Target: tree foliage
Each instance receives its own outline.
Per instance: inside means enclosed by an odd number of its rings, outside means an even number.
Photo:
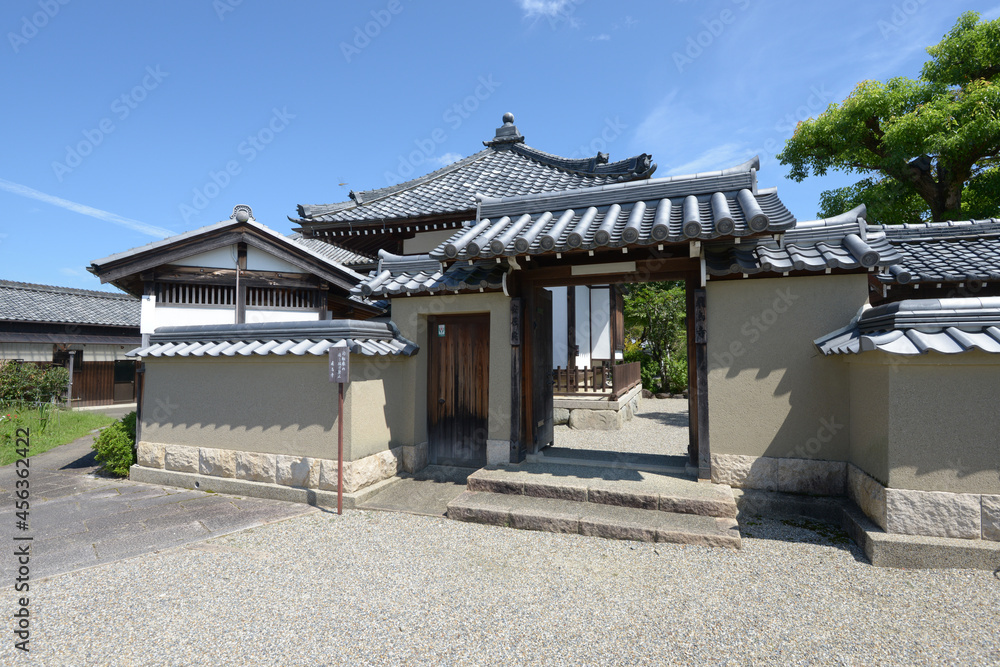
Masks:
[[[895,223],[997,216],[1000,204],[1000,20],[981,22],[976,12],[966,12],[939,44],[926,49],[931,57],[916,80],[896,76],[886,82],[862,81],[841,104],[834,103],[816,118],[801,122],[777,158],[791,167],[789,177],[800,182],[811,174],[824,175],[831,169],[865,176],[858,184],[822,193],[820,217],[835,215],[864,202],[869,208],[869,219],[874,222]]]
[[[639,356],[643,357],[643,386],[653,391],[662,388],[677,392],[687,389],[686,319],[686,301],[684,284],[680,282],[651,282],[629,285],[624,299],[624,316],[626,332],[626,345],[632,358]],[[651,382],[654,371],[662,380],[657,387]]]

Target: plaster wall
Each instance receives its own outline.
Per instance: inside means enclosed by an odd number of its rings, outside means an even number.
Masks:
[[[29,362],[52,362],[53,358],[53,345],[50,343],[43,344],[31,343],[0,343],[0,359],[7,360],[13,360],[17,359]]]
[[[890,435],[888,453],[889,470],[888,486],[892,488],[959,493],[1000,494],[1000,412],[997,408],[997,399],[1000,394],[1000,359],[998,355],[972,351],[956,355],[930,353],[916,357],[892,359],[886,370],[890,378]]]
[[[417,233],[413,238],[403,240],[403,254],[407,255],[428,253],[435,248],[455,235],[458,230],[453,229]]]
[[[850,462],[884,485],[889,477],[888,454],[892,417],[890,413],[890,369],[884,362],[888,355],[865,353],[849,359],[850,393]]]
[[[284,356],[235,358],[147,358],[142,433],[143,441],[188,446],[328,459],[337,457],[337,385],[329,382],[327,356]],[[355,460],[399,445],[412,430],[407,411],[394,409],[394,403],[405,400],[399,376],[406,364],[380,357],[370,358],[351,355],[351,382],[345,390],[345,460]]]
[[[427,410],[427,315],[490,313],[489,394],[489,439],[510,441],[510,298],[500,293],[479,293],[475,294],[444,294],[435,296],[396,298],[392,300],[392,320],[399,328],[403,336],[419,345],[420,353],[403,361],[406,368],[399,377],[409,399],[399,403],[399,411],[412,411],[413,434],[405,444],[418,444],[427,440],[426,416]]]
[[[707,310],[707,335],[710,442],[712,454],[846,461],[849,454],[850,432],[849,372],[846,366],[838,360],[821,356],[812,341],[847,324],[867,300],[867,275],[824,276],[709,281],[706,288]]]

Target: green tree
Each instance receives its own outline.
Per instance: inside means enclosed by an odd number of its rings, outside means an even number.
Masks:
[[[623,300],[627,343],[632,358],[645,356],[648,362],[644,363],[643,384],[646,389],[653,390],[657,388],[650,383],[653,371],[663,379],[662,388],[669,388],[673,391],[683,391],[687,388],[686,341],[686,301],[684,284],[680,282],[651,282],[629,285]]]
[[[811,174],[824,175],[831,169],[865,176],[854,185],[822,193],[820,217],[838,214],[864,202],[868,207],[870,221],[890,224],[934,220],[995,217],[1000,209],[1000,24],[1000,19],[983,23],[976,12],[966,12],[939,44],[926,49],[931,57],[916,80],[898,76],[885,82],[862,81],[841,104],[832,104],[816,118],[801,122],[777,158],[791,169],[788,177],[800,182]]]

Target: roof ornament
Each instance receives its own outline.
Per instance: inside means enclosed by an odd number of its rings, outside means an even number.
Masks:
[[[233,212],[230,217],[230,219],[234,219],[239,222],[243,223],[254,219],[251,207],[247,205],[239,204],[234,207]]]
[[[524,138],[519,132],[517,128],[514,124],[514,115],[508,112],[503,115],[502,119],[503,125],[496,130],[496,134],[493,140],[488,142],[483,142],[485,146],[496,147],[515,144],[524,142]]]

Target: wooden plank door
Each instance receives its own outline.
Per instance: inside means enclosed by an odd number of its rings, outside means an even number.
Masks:
[[[552,292],[542,288],[533,288],[531,303],[531,348],[533,369],[532,376],[532,445],[534,454],[553,442],[553,370]]]
[[[429,460],[430,464],[477,467],[485,465],[488,428],[489,345],[489,314],[483,315],[442,316],[428,317],[428,438]]]

